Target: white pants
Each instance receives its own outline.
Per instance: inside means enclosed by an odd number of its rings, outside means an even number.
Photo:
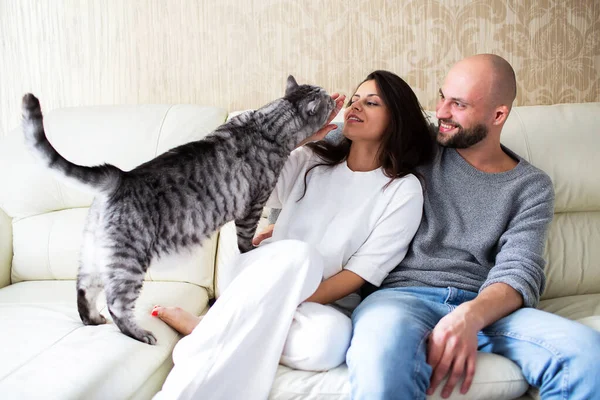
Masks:
[[[323,261],[321,255],[305,243],[292,240],[283,240],[266,245],[239,256],[232,264],[219,271],[219,286],[221,295],[194,331],[177,344],[173,353],[174,367],[155,399],[264,400],[268,397],[279,362],[296,369],[323,370],[334,368],[344,362],[352,331],[351,321],[346,315],[330,306],[302,302],[316,290],[323,277]]]

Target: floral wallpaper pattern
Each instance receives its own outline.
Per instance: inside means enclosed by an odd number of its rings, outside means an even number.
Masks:
[[[349,93],[372,69],[389,69],[404,77],[414,89],[426,109],[434,109],[438,88],[451,65],[465,56],[483,52],[500,54],[515,67],[518,83],[517,105],[600,101],[600,0],[352,0],[220,0],[133,0],[125,2],[118,0],[21,0],[0,2],[0,136],[17,126],[20,118],[19,102],[23,92],[32,91],[40,97],[46,110],[65,106],[134,103],[194,103],[220,106],[230,111],[256,107],[282,95],[287,74],[294,74],[298,80],[322,85],[329,91]]]

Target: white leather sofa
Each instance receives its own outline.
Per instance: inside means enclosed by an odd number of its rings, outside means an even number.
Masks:
[[[209,298],[214,296],[214,282],[218,267],[230,257],[235,246],[235,230],[230,223],[195,251],[162,260],[150,268],[135,313],[142,326],[153,331],[159,340],[155,347],[143,344],[124,335],[112,324],[86,327],[80,322],[76,307],[75,281],[83,223],[92,196],[59,183],[25,149],[20,130],[16,129],[0,140],[0,399],[148,399],[158,390],[172,366],[170,354],[179,337],[174,331],[149,314],[153,304],[176,305],[199,315],[207,310]],[[515,107],[506,125],[503,143],[551,175],[556,191],[555,216],[548,239],[546,253],[548,282],[540,308],[581,322],[600,330],[600,121],[600,103],[549,106]],[[47,113],[45,123],[50,140],[64,156],[80,164],[89,165],[110,162],[124,169],[129,169],[179,144],[202,137],[226,119],[226,111],[218,108],[183,105],[148,105],[69,108]],[[296,371],[280,366],[271,395],[271,399],[350,399],[346,366],[342,366],[324,373]],[[495,355],[480,354],[473,386],[466,396],[453,395],[451,399],[499,399],[536,397],[512,362]],[[111,319],[101,302],[102,314]]]

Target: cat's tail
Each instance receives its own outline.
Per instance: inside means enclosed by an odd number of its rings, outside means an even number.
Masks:
[[[33,94],[28,93],[23,97],[22,104],[22,126],[25,136],[26,141],[32,152],[48,167],[73,183],[83,184],[89,190],[96,193],[112,193],[118,186],[124,172],[115,166],[108,164],[90,167],[77,165],[67,160],[58,153],[47,139],[44,129],[43,122],[43,117],[39,101]]]

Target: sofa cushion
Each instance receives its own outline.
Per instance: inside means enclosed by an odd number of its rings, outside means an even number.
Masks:
[[[276,378],[269,399],[274,400],[291,400],[322,399],[341,400],[350,399],[350,385],[348,379],[347,366],[344,364],[334,369],[326,372],[297,371],[281,365],[278,368]],[[517,365],[505,358],[494,354],[478,353],[476,371],[472,385],[467,395],[460,395],[456,387],[450,399],[483,399],[490,400],[511,399],[521,396],[526,392],[528,385]],[[441,399],[442,384],[435,393],[427,399]]]
[[[83,229],[88,208],[73,208],[24,218],[13,221],[13,248],[12,283],[28,280],[76,279]],[[146,275],[145,280],[190,282],[206,288],[212,297],[214,265],[217,241],[217,233],[205,240],[201,245],[177,254],[163,256],[159,259],[153,261]]]
[[[549,231],[544,257],[548,262],[545,270],[547,283],[542,299],[549,299],[577,295],[600,293],[600,210],[596,211],[590,211],[555,213]]]
[[[556,314],[569,319],[577,321],[594,329],[600,331],[600,294],[590,294],[586,295],[577,295],[545,300],[541,301],[539,307],[542,310]]]
[[[152,331],[158,339],[157,345],[151,346],[137,341],[121,333],[113,323],[97,326],[84,326],[80,320],[76,307],[75,281],[31,281],[14,284],[0,290],[0,355],[0,393],[10,394],[9,398],[17,399],[32,398],[49,398],[62,399],[71,398],[102,399],[127,398],[137,393],[141,386],[143,391],[151,391],[148,396],[159,390],[172,365],[171,352],[179,337],[177,333],[158,319],[149,315],[154,304],[179,306],[195,314],[200,314],[208,302],[208,292],[204,289],[192,284],[177,282],[146,282],[137,304],[136,317],[141,326]],[[98,303],[101,313],[110,320],[102,297]],[[35,385],[31,384],[31,376],[35,376]]]

